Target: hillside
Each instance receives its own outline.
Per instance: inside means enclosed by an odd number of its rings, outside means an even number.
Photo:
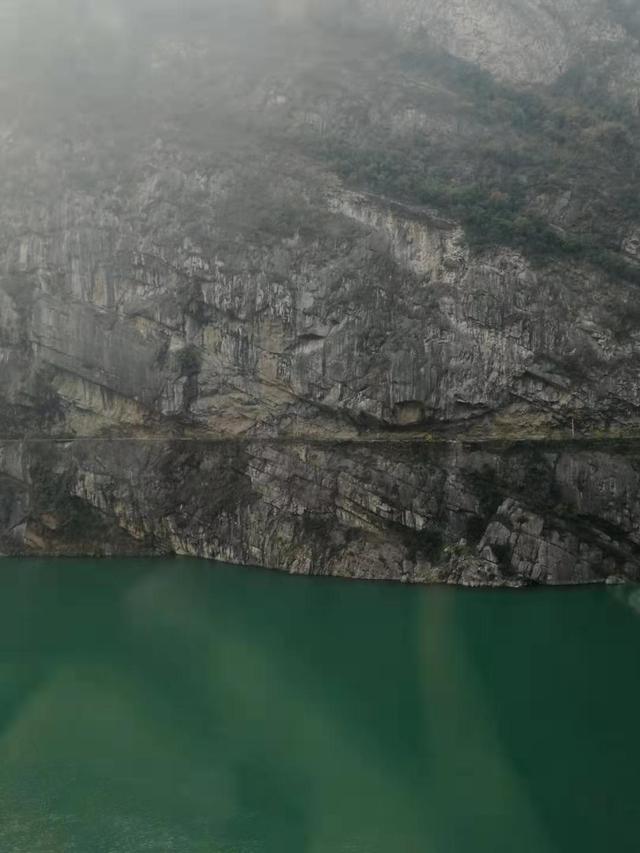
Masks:
[[[174,3],[5,3],[0,94],[0,336],[1,530],[6,552],[180,552],[301,571],[460,582],[568,582],[613,576],[640,577],[640,467],[635,444],[640,418],[640,103],[640,21],[633,3],[519,0],[367,0],[304,5],[283,2],[193,3],[177,11]]]

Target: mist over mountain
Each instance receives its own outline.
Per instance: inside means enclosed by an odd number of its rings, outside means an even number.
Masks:
[[[0,317],[1,547],[7,552],[188,553],[306,572],[475,583],[569,582],[639,574],[640,465],[635,443],[640,419],[640,106],[639,10],[623,0],[363,0],[297,3],[278,0],[0,1]]]

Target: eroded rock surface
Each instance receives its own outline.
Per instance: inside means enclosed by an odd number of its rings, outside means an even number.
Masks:
[[[593,53],[594,61],[607,61],[607,54],[618,59],[627,72],[627,86],[630,76],[637,81],[640,67],[634,48],[634,30],[630,32],[628,23],[633,13],[630,3],[608,3],[601,0],[557,0],[551,3],[540,0],[397,0],[363,0],[364,8],[374,16],[397,27],[409,38],[427,37],[436,39],[455,55],[478,64],[502,78],[517,83],[551,83],[558,79],[583,52]]]
[[[640,64],[634,20],[615,2],[514,2],[364,1],[359,4],[257,4],[214,19],[133,18],[116,3],[108,20],[87,7],[82,40],[65,47],[64,3],[55,18],[61,55],[40,68],[36,41],[29,59],[5,57],[7,82],[0,89],[0,438],[0,525],[6,553],[183,553],[259,564],[295,572],[458,583],[562,583],[637,576],[638,486],[635,444],[640,408],[639,210],[628,185],[638,172],[633,127]],[[579,98],[594,82],[630,125]],[[6,32],[24,33],[32,3],[6,10]],[[576,78],[576,63],[592,54],[598,61]]]
[[[637,446],[585,447],[578,444],[429,444],[401,441],[339,443],[301,441],[152,441],[103,439],[84,442],[4,442],[0,447],[0,483],[3,495],[0,540],[4,553],[125,554],[173,553],[262,565],[295,573],[406,581],[518,586],[530,583],[567,584],[615,579],[640,580],[640,453]]]

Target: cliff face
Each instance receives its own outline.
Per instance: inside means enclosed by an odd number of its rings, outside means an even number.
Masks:
[[[201,224],[176,222],[175,200],[196,190],[199,175],[173,167],[133,188],[130,211],[117,215],[93,206],[93,199],[69,196],[40,211],[40,222],[29,225],[5,210],[18,234],[7,250],[3,296],[3,383],[9,432],[50,430],[55,434],[99,435],[103,430],[172,430],[175,426],[214,434],[355,435],[359,428],[471,429],[479,435],[534,434],[558,428],[621,428],[635,424],[640,400],[637,378],[638,342],[635,330],[620,334],[614,312],[635,304],[636,286],[568,268],[539,272],[515,251],[499,250],[472,258],[460,228],[429,213],[338,189],[300,210],[292,208],[291,236],[274,236],[270,246],[231,241],[211,256],[182,231]],[[215,190],[201,189],[203,217],[215,216]],[[134,222],[154,218],[157,226],[150,235],[137,234]],[[287,191],[293,200],[306,190],[293,184]],[[309,235],[293,232],[298,214]],[[270,192],[250,184],[236,192]]]
[[[634,36],[637,36],[638,20],[632,3],[600,0],[466,0],[364,0],[364,9],[375,18],[396,27],[407,39],[434,38],[454,55],[479,65],[507,81],[523,84],[551,84],[587,53],[597,63],[615,62],[626,81],[610,79],[610,86],[637,86],[640,67]]]
[[[627,195],[637,162],[633,84],[638,53],[632,21],[604,3],[465,3],[405,2],[394,17],[389,3],[366,1],[323,9],[262,5],[235,18],[224,5],[177,18],[150,14],[128,20],[117,3],[109,20],[88,17],[78,45],[44,68],[19,56],[4,91],[0,145],[0,409],[0,546],[8,553],[186,553],[305,572],[426,581],[506,583],[591,581],[613,576],[639,577],[636,431],[639,411],[640,213]],[[575,64],[586,44],[599,46],[599,77]]]
[[[637,444],[608,445],[604,443],[557,445],[538,442],[429,445],[390,440],[382,442],[250,441],[92,439],[88,441],[7,441],[0,446],[2,502],[0,506],[0,545],[6,553],[90,554],[94,555],[174,553],[261,565],[294,573],[334,575],[365,579],[517,586],[530,583],[563,584],[640,578],[640,452]]]

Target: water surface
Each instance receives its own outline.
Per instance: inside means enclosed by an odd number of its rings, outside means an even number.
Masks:
[[[0,561],[0,851],[8,853],[166,853],[517,853],[635,851],[640,850],[640,591],[598,588],[517,592],[383,586],[298,578],[189,560],[40,561]]]

